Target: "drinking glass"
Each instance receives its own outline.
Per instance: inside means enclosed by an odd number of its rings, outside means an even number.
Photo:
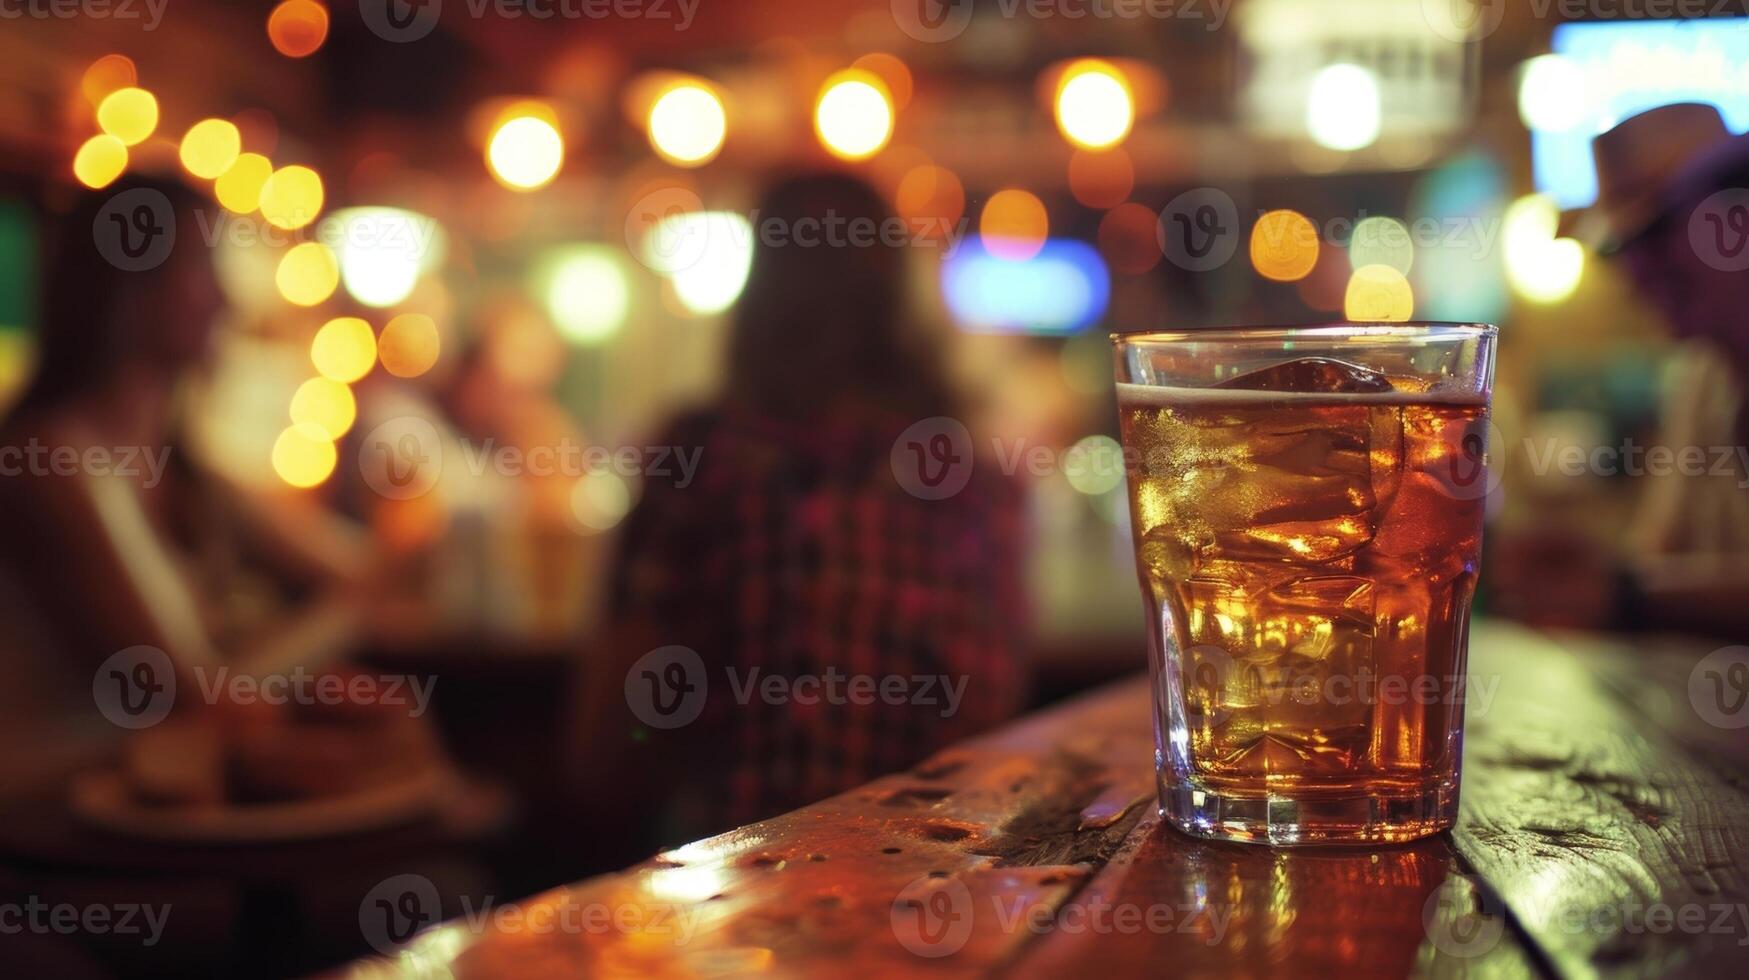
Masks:
[[[1474,324],[1346,323],[1311,327],[1257,327],[1113,335],[1118,399],[1139,576],[1149,614],[1157,773],[1162,815],[1178,828],[1200,836],[1273,843],[1405,841],[1437,832],[1454,822],[1459,788],[1468,615],[1476,581],[1484,511],[1493,471],[1485,464],[1496,327]]]

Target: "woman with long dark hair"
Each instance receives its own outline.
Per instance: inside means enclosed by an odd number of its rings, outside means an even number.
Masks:
[[[775,185],[758,206],[751,272],[734,318],[725,392],[716,404],[675,421],[663,444],[700,455],[693,483],[651,480],[627,523],[612,585],[612,663],[591,664],[590,787],[609,779],[632,825],[665,844],[795,808],[917,763],[937,749],[1009,717],[1022,695],[1021,499],[1015,484],[984,467],[953,494],[934,493],[906,477],[908,430],[927,449],[961,414],[936,352],[906,310],[905,227],[862,180],[836,174],[795,177]],[[673,728],[641,707],[693,712],[697,719]],[[943,465],[958,464],[969,446],[958,445]]]

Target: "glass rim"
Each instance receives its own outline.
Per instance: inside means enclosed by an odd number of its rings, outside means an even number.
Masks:
[[[1210,342],[1254,340],[1340,339],[1405,337],[1455,340],[1498,337],[1498,327],[1489,323],[1424,320],[1420,321],[1335,321],[1304,325],[1240,325],[1164,330],[1145,328],[1128,331],[1114,331],[1109,334],[1112,344]]]

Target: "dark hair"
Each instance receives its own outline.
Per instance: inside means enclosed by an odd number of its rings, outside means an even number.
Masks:
[[[178,252],[199,242],[198,231],[188,219],[204,202],[185,184],[169,179],[129,174],[103,190],[83,192],[69,211],[50,217],[42,244],[47,260],[42,280],[41,322],[36,333],[36,368],[29,385],[16,406],[15,414],[57,407],[112,380],[117,369],[150,348],[153,322],[176,311],[122,308],[158,271],[127,271],[101,254],[95,229],[106,205],[120,195],[139,190],[157,191],[167,199],[181,229],[176,248]]]
[[[736,311],[728,361],[728,398],[734,403],[785,419],[807,419],[835,409],[876,410],[914,417],[952,413],[951,396],[937,357],[923,347],[921,337],[906,329],[904,243],[910,239],[878,193],[862,180],[846,174],[824,173],[789,177],[769,187],[754,218],[753,260],[747,284]]]

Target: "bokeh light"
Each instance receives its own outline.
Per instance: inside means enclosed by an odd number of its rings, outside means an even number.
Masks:
[[[677,299],[686,312],[696,315],[711,315],[727,309],[739,297],[751,268],[753,229],[746,217],[732,212],[710,211],[675,213],[655,222],[642,242],[641,256],[645,264],[669,277]]]
[[[138,144],[150,136],[156,129],[159,117],[159,109],[156,97],[147,90],[136,87],[127,87],[116,90],[104,98],[97,108],[97,121],[102,130],[130,146]]]
[[[1317,229],[1307,217],[1292,209],[1279,209],[1262,215],[1253,227],[1249,245],[1251,261],[1259,274],[1268,279],[1279,282],[1292,282],[1304,278],[1314,268],[1321,250]]]
[[[339,265],[334,253],[324,244],[312,241],[298,244],[289,249],[281,259],[275,274],[275,283],[281,295],[290,303],[300,306],[311,306],[321,303],[331,296],[338,285],[340,272]]]
[[[376,341],[370,325],[362,319],[354,317],[338,317],[327,322],[318,331],[311,343],[311,362],[321,375],[334,381],[350,384],[367,375],[376,362]]]
[[[999,191],[990,197],[980,214],[979,231],[987,252],[998,258],[1018,261],[1030,258],[1038,253],[1049,232],[1048,216],[1044,205],[1038,197],[1025,190],[1011,188]]]
[[[895,208],[909,223],[913,232],[938,241],[951,238],[955,225],[964,214],[965,199],[963,185],[953,171],[931,164],[920,164],[908,170],[901,179],[895,193]]]
[[[342,280],[348,294],[361,304],[378,308],[396,305],[411,295],[421,274],[436,267],[441,260],[444,239],[435,219],[404,209],[372,206],[343,209],[332,214],[325,227],[332,228]]]
[[[1306,110],[1307,131],[1313,140],[1326,148],[1344,151],[1359,150],[1374,143],[1380,135],[1382,110],[1380,88],[1377,76],[1369,69],[1354,64],[1335,64],[1322,69],[1314,76],[1310,86]]]
[[[537,289],[556,328],[568,341],[578,344],[598,344],[617,334],[625,322],[629,306],[630,289],[624,264],[619,255],[604,246],[577,246],[563,250],[547,259],[538,273]]]
[[[108,185],[123,173],[127,165],[129,157],[127,146],[120,140],[108,134],[98,134],[87,139],[76,152],[72,164],[73,173],[80,182],[90,188],[97,189]]]
[[[136,66],[130,58],[120,54],[109,54],[99,58],[88,67],[81,79],[81,92],[92,107],[99,106],[106,97],[115,91],[136,85],[138,79]]]
[[[894,114],[891,97],[883,81],[873,73],[862,69],[849,69],[832,75],[823,86],[815,108],[814,125],[819,139],[828,151],[841,158],[853,161],[865,159],[880,151],[888,142],[893,132]]]
[[[1374,216],[1360,220],[1355,226],[1350,243],[1349,254],[1352,269],[1370,265],[1387,265],[1407,275],[1411,270],[1415,253],[1414,244],[1407,226],[1392,217]]]
[[[910,70],[900,58],[886,52],[873,52],[861,56],[852,62],[851,68],[865,70],[880,78],[891,96],[896,110],[903,110],[909,103],[913,94],[914,82]]]
[[[261,189],[273,172],[271,161],[259,154],[246,152],[239,155],[233,163],[216,181],[214,191],[221,205],[236,214],[249,214],[259,206]]]
[[[1531,194],[1514,201],[1506,210],[1502,234],[1504,262],[1509,283],[1518,294],[1531,302],[1545,305],[1559,303],[1573,294],[1582,279],[1584,267],[1584,249],[1575,239],[1557,237],[1559,214],[1553,199],[1543,194]]]
[[[179,158],[184,168],[194,176],[205,179],[216,179],[225,173],[236,161],[241,149],[241,135],[236,126],[227,119],[208,118],[195,123],[185,134],[179,146]]]
[[[1565,132],[1579,125],[1587,112],[1584,71],[1572,59],[1556,54],[1546,54],[1531,59],[1523,65],[1518,95],[1518,107],[1521,118],[1527,128],[1547,132]]]
[[[319,485],[333,473],[337,460],[337,449],[321,427],[310,423],[297,423],[283,430],[275,441],[271,454],[271,463],[276,474],[288,485],[302,489]]]
[[[1154,211],[1134,202],[1126,202],[1108,211],[1101,220],[1097,235],[1100,250],[1114,270],[1124,274],[1135,275],[1147,272],[1155,267],[1163,256],[1157,232],[1158,216]]]
[[[497,126],[489,137],[486,156],[489,170],[500,183],[514,190],[527,191],[538,189],[553,180],[562,166],[565,152],[563,139],[549,112],[526,109],[512,113]]]
[[[1106,62],[1086,58],[1073,64],[1064,70],[1055,98],[1055,113],[1058,128],[1070,142],[1082,148],[1101,149],[1118,145],[1129,133],[1134,121],[1134,105],[1128,81],[1116,67]]]
[[[1126,201],[1134,187],[1134,168],[1128,153],[1121,148],[1114,148],[1106,151],[1076,150],[1071,156],[1068,167],[1068,177],[1071,193],[1078,202],[1090,208],[1108,209]]]
[[[441,335],[433,318],[423,313],[403,313],[392,318],[385,326],[377,342],[378,359],[386,372],[395,377],[412,378],[422,375],[435,366],[441,354]]]
[[[652,146],[666,161],[683,166],[699,166],[716,157],[724,142],[726,131],[726,118],[723,103],[714,91],[701,83],[689,81],[677,84],[657,99],[649,113],[648,132]]]
[[[1082,437],[1065,455],[1065,475],[1070,485],[1079,493],[1090,496],[1097,496],[1111,491],[1123,482],[1124,476],[1122,448],[1116,439],[1103,434]]]
[[[324,189],[320,176],[308,166],[292,165],[274,171],[260,187],[258,206],[264,219],[279,228],[293,230],[309,224],[320,214],[324,201]]]
[[[326,8],[314,0],[285,0],[272,10],[267,21],[267,33],[274,48],[283,55],[293,58],[305,57],[319,49],[327,36],[329,25],[329,16]]]
[[[307,379],[295,392],[290,402],[290,417],[294,425],[311,425],[321,430],[328,440],[337,440],[350,430],[356,419],[357,411],[356,400],[348,385],[323,377]]]
[[[1414,306],[1413,289],[1404,274],[1387,265],[1368,265],[1355,270],[1349,281],[1344,302],[1344,316],[1351,321],[1362,322],[1405,321],[1412,319]]]
[[[609,469],[589,472],[575,482],[571,495],[572,514],[582,529],[587,532],[605,531],[617,526],[631,509],[632,499],[631,491],[624,478]]]

